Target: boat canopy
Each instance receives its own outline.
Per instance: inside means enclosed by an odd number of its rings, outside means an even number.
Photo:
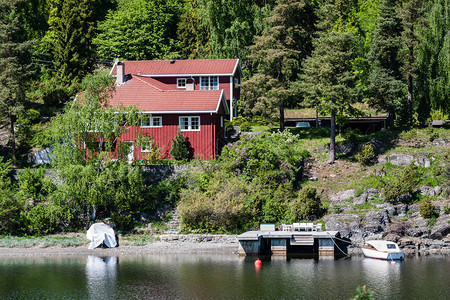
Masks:
[[[388,241],[380,240],[369,240],[371,241],[366,241],[365,243],[371,246],[380,251],[386,251],[399,250],[398,246],[396,243]]]

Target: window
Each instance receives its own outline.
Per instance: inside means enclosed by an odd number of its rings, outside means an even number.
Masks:
[[[183,131],[199,131],[200,129],[200,117],[198,116],[195,116],[191,117],[181,117],[179,118],[179,122],[180,130]]]
[[[224,127],[224,119],[222,115],[220,118],[220,127]]]
[[[177,81],[177,88],[186,88],[186,78],[178,78]]]
[[[142,119],[141,123],[141,127],[162,127],[162,117],[151,117],[148,115],[147,115]]]
[[[203,90],[218,90],[219,88],[219,83],[217,75],[212,77],[201,77],[200,84],[200,89]]]
[[[236,88],[240,88],[240,81],[239,83],[240,79],[238,78],[234,78],[234,87]]]
[[[151,152],[151,142],[149,141],[147,142],[142,142],[141,147],[141,152]]]

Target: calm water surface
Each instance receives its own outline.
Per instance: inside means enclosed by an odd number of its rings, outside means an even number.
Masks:
[[[254,262],[255,258],[239,258],[234,255],[172,255],[129,256],[119,257],[99,257],[95,256],[66,258],[0,258],[0,299],[7,299],[348,299],[355,295],[356,286],[365,284],[374,291],[377,299],[450,299],[450,256],[432,256],[408,258],[403,264],[369,259],[354,255],[351,259],[298,259],[274,258],[264,261],[261,269],[255,269]]]

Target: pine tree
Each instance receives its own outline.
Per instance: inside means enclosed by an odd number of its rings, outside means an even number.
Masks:
[[[258,36],[254,45],[250,47],[251,51],[249,57],[253,63],[253,68],[256,73],[242,84],[244,98],[244,107],[254,115],[258,114],[268,119],[275,119],[278,115],[280,123],[280,130],[284,130],[284,108],[293,95],[290,85],[295,80],[300,69],[300,61],[310,53],[312,46],[311,41],[315,18],[311,7],[303,0],[280,0],[267,20],[268,26],[261,36]]]
[[[407,98],[408,108],[408,120],[411,125],[413,119],[413,105],[414,99],[413,78],[417,77],[419,70],[417,67],[415,51],[416,47],[419,42],[416,31],[417,31],[417,27],[422,21],[424,13],[423,10],[425,1],[421,0],[409,0],[408,2],[404,3],[400,10],[400,16],[402,19],[403,29],[402,38],[403,46],[407,49],[402,68],[403,73],[407,80],[408,92]]]
[[[0,121],[6,120],[10,133],[10,140],[13,162],[15,165],[17,161],[16,146],[15,125],[17,117],[20,113],[24,111],[27,101],[25,93],[29,77],[31,73],[30,51],[33,43],[32,41],[27,41],[25,31],[20,28],[20,24],[15,5],[19,1],[10,1],[0,3],[0,64],[2,67],[0,74]]]
[[[379,11],[379,15],[374,32],[370,51],[368,55],[368,61],[371,68],[369,72],[369,85],[370,95],[369,104],[378,109],[387,111],[392,126],[395,118],[395,114],[400,108],[402,104],[401,100],[402,92],[404,85],[400,70],[401,64],[398,57],[398,54],[401,47],[401,41],[400,36],[402,31],[401,22],[397,15],[395,8],[395,0],[384,0],[380,2]]]
[[[51,11],[49,21],[50,28],[47,33],[47,37],[50,41],[51,51],[53,55],[54,68],[56,71],[56,76],[62,84],[69,86],[75,83],[80,83],[84,76],[90,72],[94,68],[93,58],[94,54],[92,45],[93,23],[93,19],[92,12],[94,0],[67,0],[63,1],[57,0],[50,0],[54,3]]]
[[[343,16],[337,16],[332,12],[336,10],[334,5],[325,5],[322,11],[322,19],[319,25],[321,29],[317,37],[314,41],[314,49],[311,56],[306,59],[304,63],[303,72],[296,85],[302,90],[306,100],[310,105],[317,104],[320,111],[331,114],[330,153],[330,158],[329,163],[334,163],[335,155],[336,116],[346,114],[353,110],[351,105],[354,101],[357,95],[356,82],[356,77],[353,66],[354,61],[357,57],[355,36],[352,27],[344,23]]]
[[[199,14],[196,0],[188,0],[186,12],[182,15],[181,20],[178,26],[177,34],[179,38],[178,48],[180,49],[180,53],[182,57],[192,59],[209,57],[210,53],[209,37],[210,35],[209,28],[203,24]]]

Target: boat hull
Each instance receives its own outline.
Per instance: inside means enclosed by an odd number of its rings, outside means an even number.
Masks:
[[[379,251],[372,249],[362,248],[363,253],[365,257],[374,259],[389,260],[404,260],[404,253],[398,252],[389,252]]]

